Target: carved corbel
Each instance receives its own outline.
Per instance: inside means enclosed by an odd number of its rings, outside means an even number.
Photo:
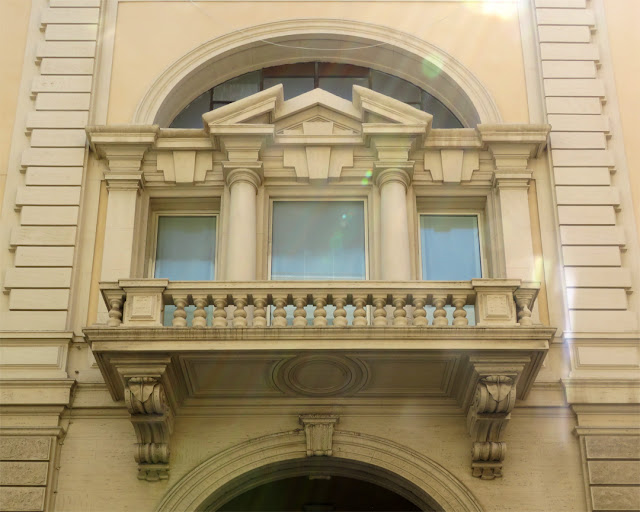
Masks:
[[[516,389],[514,377],[503,375],[482,376],[477,384],[473,402],[467,416],[467,425],[470,433],[474,440],[472,451],[472,476],[484,479],[492,479],[502,476],[502,463],[506,454],[506,443],[502,441],[503,435],[515,403],[516,397]]]
[[[126,380],[125,387],[125,401],[127,408],[131,415],[131,420],[138,440],[134,457],[139,466],[138,479],[152,481],[168,479],[170,450],[169,446],[170,438],[173,428],[173,414],[169,405],[163,384],[158,377],[131,377]]]
[[[332,441],[334,429],[334,425],[338,422],[339,417],[335,415],[309,414],[299,416],[300,423],[303,425],[306,439],[307,453],[307,457],[316,456],[332,456]]]
[[[138,466],[138,479],[152,481],[169,479],[170,438],[173,428],[175,400],[171,390],[172,374],[167,365],[168,360],[136,361],[114,361],[124,382],[124,399],[137,439],[134,456]]]

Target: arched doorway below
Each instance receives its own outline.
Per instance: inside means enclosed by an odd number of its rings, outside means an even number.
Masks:
[[[207,500],[200,510],[225,512],[248,511],[390,511],[433,511],[442,509],[431,497],[397,474],[363,463],[335,457],[314,457],[270,464],[246,473],[230,482]]]
[[[419,511],[420,508],[398,494],[373,483],[348,477],[324,475],[319,476],[309,475],[288,478],[261,485],[236,497],[218,509],[222,512],[247,511],[350,511]]]

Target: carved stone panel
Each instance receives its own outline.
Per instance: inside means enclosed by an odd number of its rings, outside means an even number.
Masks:
[[[474,440],[472,451],[472,475],[484,479],[491,479],[502,476],[502,463],[506,454],[506,443],[502,442],[503,433],[510,418],[510,413],[515,405],[516,393],[515,383],[513,378],[509,376],[494,375],[481,377],[477,385],[474,400],[468,412],[467,423],[469,431]]]
[[[132,377],[127,379],[125,389],[125,402],[131,415],[131,419],[138,441],[134,457],[139,466],[138,479],[153,481],[168,478],[169,467],[168,467],[170,451],[169,446],[170,437],[173,427],[173,415],[166,396],[163,384],[155,377]]]
[[[332,456],[332,446],[334,426],[339,420],[338,416],[334,415],[310,414],[300,416],[300,422],[304,427],[306,439],[307,452],[307,456]]]

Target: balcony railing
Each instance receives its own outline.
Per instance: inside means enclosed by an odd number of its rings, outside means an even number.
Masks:
[[[378,281],[263,281],[241,282],[207,281],[171,281],[164,279],[123,279],[116,282],[101,283],[101,290],[109,311],[107,325],[111,327],[161,327],[168,323],[175,328],[283,328],[408,327],[424,328],[437,327],[469,327],[468,309],[473,306],[475,326],[532,326],[531,312],[540,284],[510,279],[474,279],[470,281],[422,281],[400,282]],[[165,306],[172,306],[173,312],[166,323]]]

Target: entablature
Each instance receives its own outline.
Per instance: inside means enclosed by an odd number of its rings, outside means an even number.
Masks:
[[[202,130],[161,128],[157,126],[120,125],[87,127],[91,147],[98,156],[107,160],[109,169],[104,172],[107,179],[124,170],[134,173],[141,169],[145,183],[152,187],[167,187],[184,185],[215,186],[224,184],[223,163],[251,154],[251,160],[263,163],[265,182],[359,182],[374,167],[372,163],[400,157],[414,168],[416,182],[426,184],[458,184],[491,186],[495,179],[529,179],[528,160],[539,157],[546,146],[549,125],[519,124],[480,125],[476,128],[431,129],[432,116],[396,100],[362,87],[354,86],[352,103],[318,88],[284,102],[281,84],[205,114]],[[259,141],[252,151],[246,144],[250,141]]]

